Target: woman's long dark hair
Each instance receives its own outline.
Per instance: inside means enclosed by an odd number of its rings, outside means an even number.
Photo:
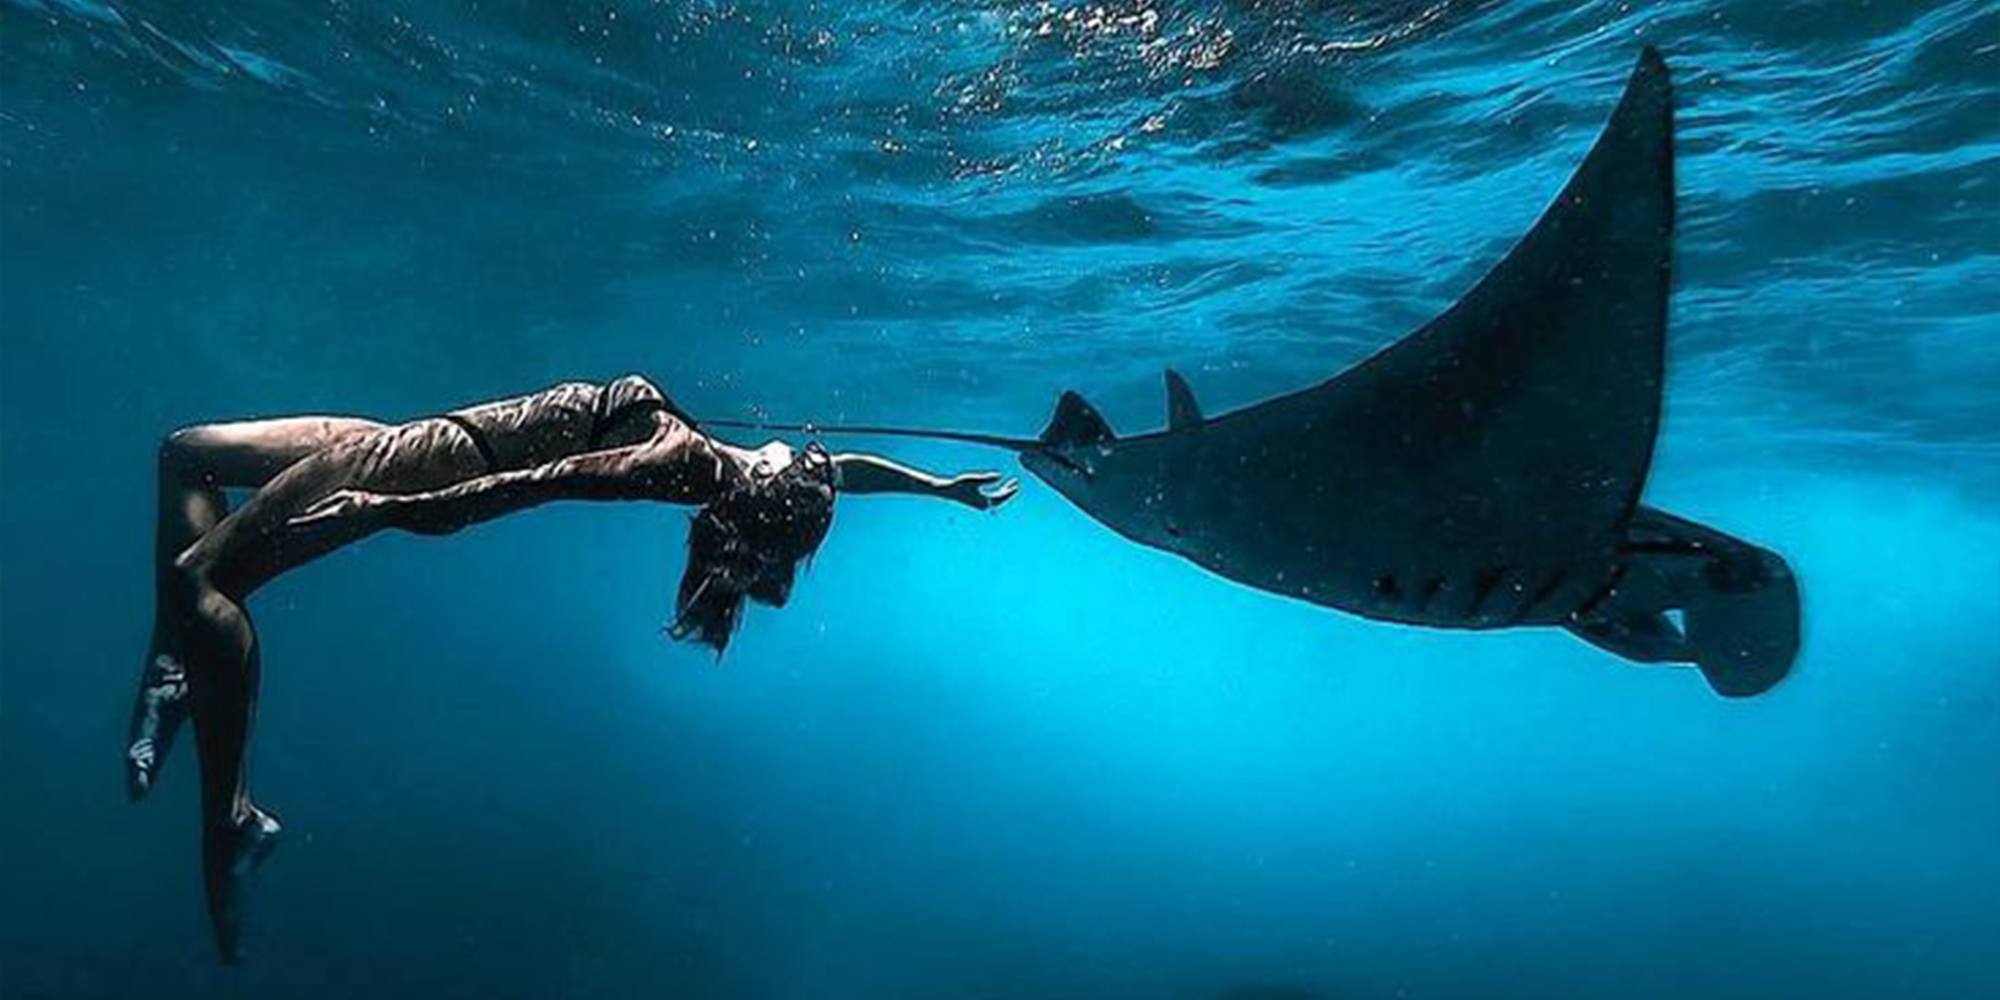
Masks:
[[[788,601],[799,563],[808,559],[822,542],[831,524],[834,496],[832,460],[820,446],[811,443],[784,468],[767,477],[740,477],[717,498],[698,510],[689,528],[687,565],[679,586],[675,621],[668,628],[670,636],[711,646],[719,654],[725,649],[739,624],[745,597],[780,608]]]

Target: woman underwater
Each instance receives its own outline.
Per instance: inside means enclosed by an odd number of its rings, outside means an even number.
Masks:
[[[357,418],[310,416],[197,426],[170,434],[160,452],[155,626],[132,717],[126,760],[129,793],[135,800],[151,790],[182,722],[193,719],[202,781],[204,887],[218,946],[226,962],[239,958],[242,883],[274,846],[280,827],[248,791],[245,764],[259,677],[258,642],[244,603],[263,583],[386,527],[437,535],[557,499],[655,501],[696,506],[671,635],[723,650],[736,628],[745,597],[776,607],[787,601],[798,563],[814,553],[830,526],[836,493],[903,493],[951,500],[979,509],[995,508],[1015,495],[1017,484],[989,471],[944,478],[866,454],[828,454],[815,443],[797,451],[776,440],[756,449],[739,448],[702,434],[648,379],[634,375],[606,384],[574,383],[393,426]],[[229,512],[223,488],[255,489],[242,508]]]

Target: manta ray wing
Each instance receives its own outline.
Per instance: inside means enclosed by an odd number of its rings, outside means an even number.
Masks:
[[[1372,465],[1407,498],[1424,498],[1410,513],[1434,523],[1418,526],[1454,538],[1471,534],[1495,559],[1550,552],[1580,540],[1604,540],[1633,512],[1647,475],[1659,422],[1675,208],[1672,93],[1666,66],[1654,49],[1646,49],[1598,142],[1537,224],[1468,294],[1422,329],[1283,408],[1296,419],[1306,410],[1325,457]]]

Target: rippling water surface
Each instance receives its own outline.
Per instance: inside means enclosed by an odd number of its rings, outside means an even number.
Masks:
[[[2000,658],[1990,633],[2000,611],[2000,12],[1986,2],[1333,2],[319,3],[0,0],[0,883],[0,992],[10,996],[1391,997],[1970,997],[2000,990]],[[1247,592],[1121,542],[1036,487],[995,519],[898,501],[852,502],[791,609],[756,612],[722,668],[652,637],[679,569],[680,516],[660,510],[551,509],[446,541],[385,537],[296,574],[257,599],[267,665],[257,781],[292,833],[259,888],[249,967],[212,966],[195,889],[193,774],[181,761],[157,801],[126,807],[115,770],[126,696],[145,642],[152,447],[174,425],[245,414],[332,410],[404,417],[567,379],[645,370],[695,412],[1034,431],[1061,389],[1085,390],[1121,429],[1160,424],[1159,369],[1179,367],[1215,411],[1320,379],[1422,322],[1460,294],[1537,216],[1597,133],[1641,44],[1663,48],[1679,83],[1681,221],[1665,428],[1651,496],[1787,553],[1806,581],[1809,642],[1796,677],[1765,699],[1724,705],[1685,672],[1629,669],[1558,635],[1473,636],[1388,629]],[[898,453],[946,466],[1005,458],[923,446]]]

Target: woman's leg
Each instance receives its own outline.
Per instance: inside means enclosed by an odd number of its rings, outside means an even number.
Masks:
[[[337,489],[398,486],[418,490],[435,488],[478,474],[484,467],[478,452],[457,428],[443,421],[423,421],[352,435],[306,455],[266,482],[243,506],[207,529],[170,561],[163,586],[162,615],[171,607],[185,616],[172,627],[185,652],[187,703],[195,729],[202,780],[204,886],[217,941],[225,961],[237,960],[243,883],[274,846],[279,829],[276,820],[254,803],[247,781],[248,743],[255,714],[260,665],[255,631],[242,603],[270,578],[362,537],[372,528],[343,522],[307,532],[289,530],[288,522]]]
[[[233,964],[241,958],[240,937],[244,883],[275,846],[280,827],[275,818],[254,804],[247,789],[245,762],[260,676],[260,658],[254,627],[241,606],[218,591],[190,577],[192,616],[183,634],[192,677],[187,687],[201,769],[202,853],[205,900],[222,960]]]
[[[198,426],[177,431],[164,441],[159,452],[156,542],[156,614],[152,638],[133,707],[126,753],[128,793],[135,801],[150,791],[187,714],[187,676],[181,629],[188,616],[184,603],[189,597],[178,587],[173,562],[179,554],[229,514],[223,487],[259,488],[286,468],[312,453],[384,427],[374,421],[342,417],[300,417]]]

